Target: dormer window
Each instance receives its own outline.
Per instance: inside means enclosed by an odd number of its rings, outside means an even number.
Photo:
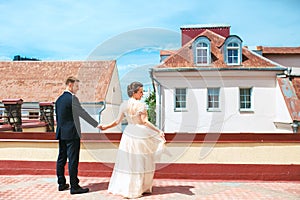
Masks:
[[[228,64],[239,64],[239,45],[237,43],[233,42],[232,42],[228,44],[227,49],[227,58]]]
[[[230,36],[225,40],[224,47],[224,61],[225,61],[227,65],[241,65],[242,61],[242,40],[237,36]]]
[[[206,65],[210,64],[210,41],[207,37],[201,36],[194,41],[193,45],[194,59],[194,63],[197,65]]]
[[[196,49],[196,64],[208,64],[208,45],[206,43],[200,42],[202,43],[198,43]]]

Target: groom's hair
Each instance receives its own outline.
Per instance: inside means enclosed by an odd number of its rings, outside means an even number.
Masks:
[[[70,82],[71,83],[79,82],[79,78],[78,80],[77,78],[73,76],[69,76],[66,81],[65,83],[67,86]]]

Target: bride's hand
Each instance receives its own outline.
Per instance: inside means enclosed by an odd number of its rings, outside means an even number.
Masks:
[[[99,130],[106,130],[106,127],[102,125],[100,125],[97,127],[101,129]]]
[[[163,131],[160,131],[159,134],[162,139],[163,139],[164,143],[166,143],[165,135]]]
[[[165,135],[163,131],[159,131],[159,135],[162,137],[166,136]]]

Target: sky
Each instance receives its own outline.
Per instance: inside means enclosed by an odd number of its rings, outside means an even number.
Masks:
[[[179,33],[181,25],[192,24],[229,24],[231,28],[231,33],[239,35],[243,40],[243,45],[254,46],[258,45],[269,46],[300,46],[300,3],[296,0],[229,0],[225,1],[219,0],[204,1],[200,0],[170,1],[160,0],[145,1],[131,0],[126,1],[116,0],[105,1],[91,0],[80,1],[68,0],[28,0],[24,1],[18,0],[0,0],[0,60],[10,60],[17,54],[28,57],[36,57],[42,60],[84,60],[98,46],[104,42],[123,33],[134,30],[146,28],[160,28],[170,30]]]
[[[128,72],[134,72],[135,67],[142,67],[159,63],[159,49],[175,49],[180,47],[180,26],[194,24],[225,24],[231,26],[231,34],[238,35],[243,41],[243,45],[252,46],[300,46],[300,3],[296,0],[209,0],[205,1],[201,0],[154,0],[150,1],[132,0],[123,1],[119,0],[102,1],[94,0],[77,1],[71,0],[0,0],[0,60],[12,60],[15,55],[49,61],[56,60],[84,60],[93,59],[93,55],[117,60],[120,78],[128,76]]]

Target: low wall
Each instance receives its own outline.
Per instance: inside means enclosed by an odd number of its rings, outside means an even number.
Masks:
[[[218,179],[277,180],[300,180],[300,135],[292,134],[251,134],[216,134],[208,136],[208,134],[166,134],[167,142],[165,151],[157,165],[156,177],[173,178]],[[55,164],[58,152],[58,142],[54,138],[54,133],[12,133],[2,132],[0,136],[0,174],[28,173],[47,174],[55,174]],[[83,134],[80,156],[80,171],[81,175],[90,176],[110,176],[121,135],[116,133],[107,134],[92,133],[88,134]]]

